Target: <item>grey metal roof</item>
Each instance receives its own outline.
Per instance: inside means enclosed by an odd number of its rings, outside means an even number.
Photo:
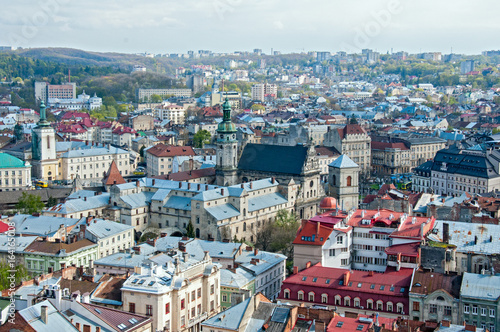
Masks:
[[[497,301],[500,296],[500,276],[496,275],[488,275],[468,273],[466,271],[463,275],[462,285],[460,291],[461,297],[467,297],[475,299],[479,299],[491,301]]]
[[[246,286],[255,279],[255,276],[241,268],[237,268],[235,274],[231,270],[225,269],[221,269],[220,282],[221,287],[228,287],[240,289]]]
[[[87,227],[86,225],[86,230],[97,238],[102,239],[107,237],[116,235],[128,230],[132,230],[135,228],[129,225],[123,224],[109,220],[99,219],[93,219]],[[71,232],[80,232],[80,226],[86,224],[86,220],[82,219],[78,225]]]
[[[338,168],[354,168],[359,167],[355,162],[350,159],[347,155],[343,154],[327,166]]]
[[[248,199],[248,208],[249,212],[251,212],[279,205],[284,204],[288,202],[281,194],[277,193],[273,193],[260,196],[252,197]]]
[[[67,158],[88,157],[99,156],[113,154],[128,154],[128,151],[110,146],[111,147],[95,147],[87,149],[69,150],[71,151],[66,152],[61,155],[62,158]]]
[[[206,326],[211,328],[226,329],[230,330],[239,331],[239,328],[244,315],[249,305],[253,298],[249,298],[244,301],[204,321],[201,325]]]
[[[223,204],[211,207],[207,207],[205,210],[215,218],[220,221],[220,220],[224,220],[229,218],[236,217],[240,215],[240,211],[237,210],[234,206],[229,203],[225,203],[227,204]]]
[[[92,210],[108,206],[110,197],[110,193],[105,193],[95,196],[88,197],[81,199],[75,199],[69,200],[64,203],[60,203],[52,207],[43,210],[50,213],[65,214],[76,213],[81,211]]]
[[[173,208],[173,209],[190,211],[191,209],[191,199],[190,197],[176,196],[170,196],[164,206],[164,207],[169,208]]]
[[[47,235],[51,235],[57,231],[61,227],[59,225],[72,226],[78,223],[80,219],[71,218],[67,218],[47,216],[38,216],[24,215],[21,214],[13,216],[11,220],[15,223],[16,227],[16,234],[30,234],[42,236]]]
[[[27,308],[19,311],[19,313],[30,325],[34,330],[41,332],[66,331],[78,331],[78,329],[69,322],[48,300],[45,300]],[[41,306],[47,306],[48,318],[47,323],[44,323],[41,319]]]
[[[252,272],[253,274],[258,275],[280,263],[284,261],[287,257],[281,254],[259,251],[256,256],[253,251],[243,251],[241,255],[237,257],[235,261],[243,268],[248,271]],[[260,260],[255,265],[250,263],[253,257]]]
[[[0,252],[7,252],[12,249],[14,249],[16,253],[22,253],[26,247],[30,245],[33,241],[35,241],[37,237],[36,236],[14,237],[14,240],[15,246],[11,246],[9,245],[11,237],[4,234],[0,234]]]
[[[138,193],[121,196],[122,201],[127,204],[130,208],[136,208],[141,207],[148,206],[154,194],[153,192],[140,192]]]
[[[293,146],[285,146],[247,143],[240,158],[238,165],[239,170],[266,172],[282,174],[283,173],[300,175],[307,159],[307,155],[308,147],[299,145]]]
[[[440,220],[436,220],[433,232],[428,237],[430,240],[442,242],[443,238],[443,223],[449,223],[449,243],[457,246],[457,252],[468,252],[486,254],[490,255],[500,253],[500,225],[482,224],[459,222]]]

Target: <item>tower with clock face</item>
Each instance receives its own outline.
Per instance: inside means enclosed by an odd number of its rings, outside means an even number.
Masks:
[[[237,150],[236,128],[234,124],[231,120],[231,106],[227,98],[222,106],[223,110],[223,121],[218,126],[216,144],[216,182],[218,186],[228,186],[236,184],[238,179],[237,170]]]

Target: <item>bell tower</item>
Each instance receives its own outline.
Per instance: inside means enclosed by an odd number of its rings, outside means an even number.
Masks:
[[[58,163],[56,155],[56,149],[55,130],[50,125],[46,118],[46,110],[44,102],[42,100],[40,107],[40,120],[37,126],[32,131],[32,161],[35,177],[47,180],[56,180],[58,177]]]
[[[231,106],[227,98],[226,99],[222,106],[223,112],[223,119],[221,123],[219,123],[217,131],[216,148],[216,182],[218,186],[228,186],[236,184],[238,179],[237,172],[237,149],[236,128],[234,124],[231,120]]]

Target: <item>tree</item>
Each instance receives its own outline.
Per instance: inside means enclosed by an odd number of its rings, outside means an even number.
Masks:
[[[37,195],[33,194],[29,194],[25,192],[23,192],[21,197],[18,202],[16,206],[16,208],[19,212],[23,214],[27,214],[40,213],[45,206],[43,202],[41,201],[41,197]]]
[[[145,146],[143,145],[140,149],[139,154],[140,152],[140,156],[144,158],[145,156],[144,154],[145,150]]]
[[[28,280],[30,276],[27,268],[23,265],[17,265],[14,269],[9,266],[7,262],[1,261],[0,264],[0,290],[4,290],[9,288],[12,281],[9,277],[11,276],[11,270],[15,270],[15,284],[17,285],[24,281]]]
[[[352,124],[358,124],[357,120],[354,114],[352,114],[351,118],[349,123]]]
[[[210,132],[204,129],[201,130],[199,130],[193,137],[193,144],[195,148],[203,148],[205,144],[211,143],[210,142],[211,135]]]
[[[51,207],[56,205],[57,204],[57,200],[51,196],[48,199],[47,203],[47,207]]]
[[[254,104],[251,106],[251,110],[254,111],[265,111],[265,106],[260,104]]]
[[[152,103],[161,103],[163,100],[164,99],[160,96],[156,94],[152,94],[150,99]]]
[[[186,228],[186,236],[190,238],[194,238],[195,236],[194,228],[192,223],[190,220]]]

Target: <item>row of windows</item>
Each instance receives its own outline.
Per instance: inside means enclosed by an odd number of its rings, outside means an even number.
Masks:
[[[474,315],[478,315],[478,312],[480,312],[480,315],[483,316],[487,316],[488,313],[489,317],[495,317],[495,309],[491,308],[490,309],[483,307],[479,307],[475,305],[472,306],[472,312],[470,309],[471,309],[471,306],[467,305],[464,305],[464,313],[468,314],[471,313]]]
[[[8,185],[9,185],[9,181],[12,185],[16,185],[16,179],[13,178],[10,182],[9,179],[4,179],[4,180],[3,184]],[[21,185],[23,184],[23,179],[18,179],[18,184]],[[2,181],[0,178],[0,186],[2,185]]]
[[[335,295],[333,303],[329,303],[329,298],[328,294],[324,293],[321,296],[321,304],[329,304],[339,306],[345,306],[350,307],[352,302],[354,307],[361,308],[361,299],[357,297],[351,302],[351,297],[347,296],[343,298],[339,295]],[[376,301],[369,299],[365,301],[366,309],[374,309],[382,311],[384,310],[384,302],[381,300]],[[316,296],[315,292],[309,292],[307,295],[307,302],[315,302]],[[386,302],[385,307],[385,311],[393,312],[394,307],[392,302]],[[297,291],[297,299],[303,302],[305,293],[302,291]],[[402,303],[397,303],[396,307],[398,313],[402,313],[404,306]],[[284,293],[284,299],[290,299],[290,290],[285,288]]]
[[[9,171],[3,171],[5,172],[0,171],[0,176],[3,175],[7,176],[9,175]],[[11,175],[16,175],[16,171],[11,171]],[[18,171],[18,175],[22,175],[22,171]]]

